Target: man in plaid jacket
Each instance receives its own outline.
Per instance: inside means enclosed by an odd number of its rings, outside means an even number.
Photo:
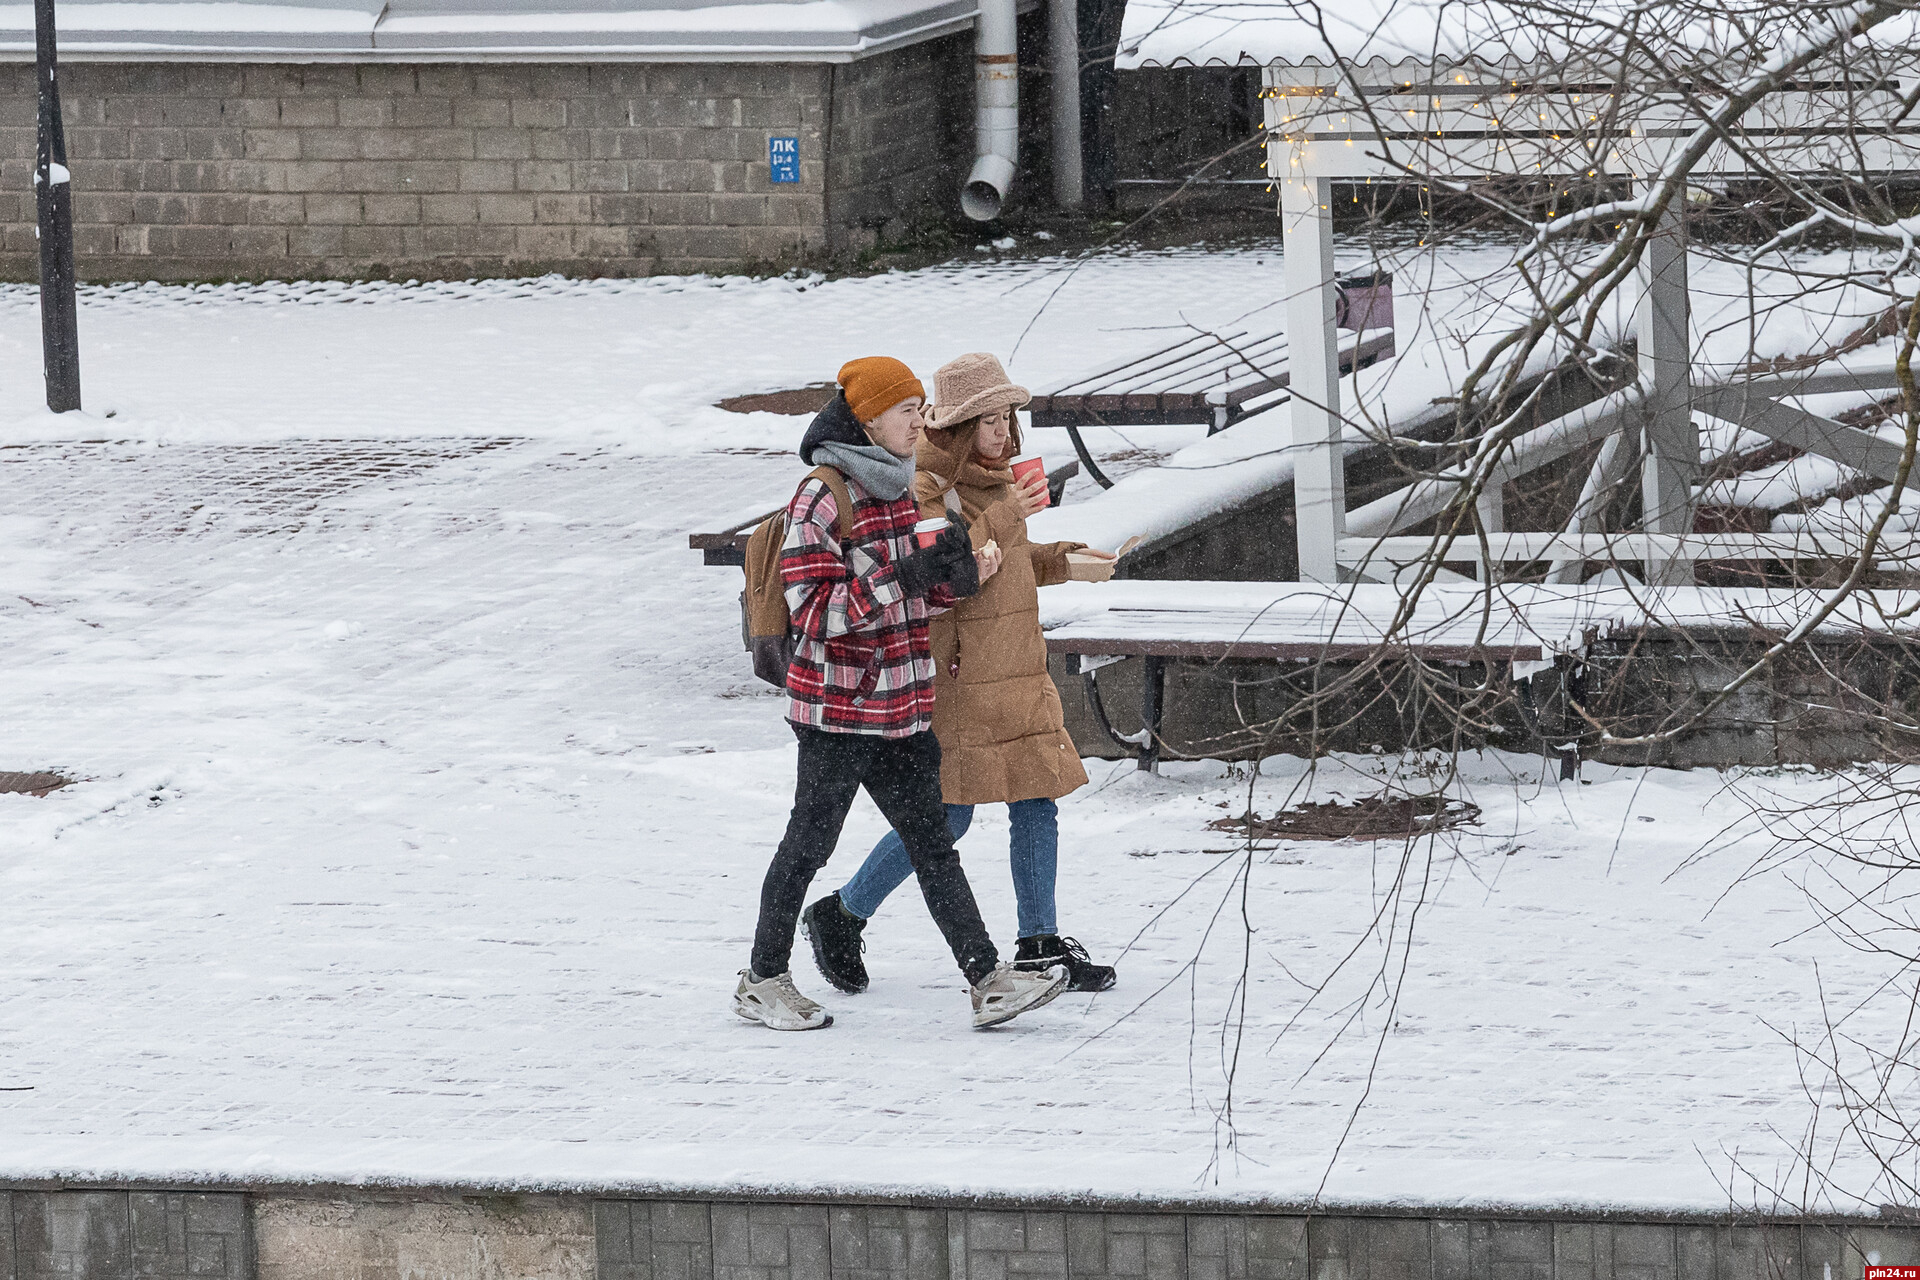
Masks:
[[[974,1026],[994,1026],[1052,999],[1066,984],[1065,970],[1019,971],[1000,963],[952,843],[940,794],[940,748],[931,728],[933,667],[927,619],[974,592],[1000,566],[997,547],[974,552],[963,524],[950,525],[930,547],[917,547],[912,528],[921,516],[910,495],[925,390],[904,363],[881,356],[847,363],[839,374],[840,394],[812,421],[800,449],[803,462],[841,470],[854,511],[843,543],[836,500],[826,484],[809,478],[790,504],[780,566],[795,642],[787,679],[790,723],[800,743],[796,795],[787,830],[765,878],[750,969],[742,970],[733,1003],[738,1016],[783,1031],[830,1026],[832,1016],[794,987],[789,966],[795,931],[808,886],[830,857],[857,790],[863,786],[906,844],[927,905],[971,987]]]

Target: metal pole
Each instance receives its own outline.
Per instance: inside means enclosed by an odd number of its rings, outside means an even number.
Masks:
[[[38,131],[34,181],[41,266],[40,293],[47,406],[56,413],[81,409],[78,349],[70,174],[67,165],[56,72],[56,29],[54,0],[35,0]]]
[[[1050,0],[1049,58],[1052,78],[1052,154],[1054,196],[1057,207],[1076,211],[1084,202],[1084,188],[1081,125],[1080,68],[1081,57],[1078,18],[1078,0]]]

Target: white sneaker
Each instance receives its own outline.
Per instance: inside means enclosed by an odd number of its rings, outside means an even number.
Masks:
[[[1045,1005],[1065,990],[1071,975],[1063,965],[1036,972],[1015,969],[1006,963],[1002,963],[972,988],[973,1024],[974,1028],[986,1028],[1008,1021],[1022,1013]]]
[[[824,1028],[832,1024],[832,1016],[820,1005],[798,992],[789,971],[758,981],[749,970],[741,970],[732,1008],[739,1017],[775,1030],[796,1031]]]

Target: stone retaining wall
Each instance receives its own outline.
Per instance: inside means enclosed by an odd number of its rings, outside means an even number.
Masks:
[[[1605,1221],[1564,1214],[1537,1217],[1304,1214],[1280,1212],[938,1206],[843,1202],[710,1201],[382,1190],[220,1192],[0,1189],[0,1280],[469,1280],[1138,1280],[1859,1280],[1868,1261],[1908,1265],[1920,1260],[1920,1226],[1856,1222]]]

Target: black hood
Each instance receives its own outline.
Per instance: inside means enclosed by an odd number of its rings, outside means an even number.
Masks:
[[[827,443],[839,443],[856,446],[872,444],[841,392],[837,394],[814,418],[805,432],[799,451],[802,462],[809,466],[815,465],[814,452],[817,446]]]

